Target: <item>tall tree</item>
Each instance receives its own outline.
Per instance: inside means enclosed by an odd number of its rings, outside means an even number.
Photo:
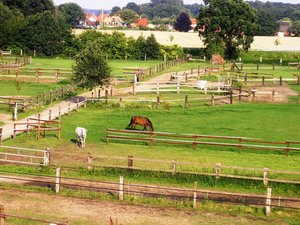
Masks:
[[[98,41],[90,42],[87,45],[77,56],[75,60],[75,64],[73,68],[74,72],[74,77],[73,75],[72,80],[79,88],[87,88],[91,90],[98,86],[104,86],[109,84],[111,79],[111,69],[108,64],[103,53],[101,48],[101,44],[98,39]]]
[[[269,12],[265,10],[262,9],[257,12],[258,18],[258,24],[260,25],[260,29],[255,33],[255,35],[260,36],[269,36],[273,35],[278,31],[279,25],[276,21],[275,16]]]
[[[140,6],[133,2],[129,2],[126,6],[125,8],[133,10],[135,13],[140,14],[141,14],[141,11]]]
[[[58,10],[61,11],[66,20],[66,21],[73,29],[77,24],[78,26],[79,22],[85,19],[85,15],[83,10],[78,4],[74,3],[66,3],[58,6]]]
[[[158,59],[159,57],[160,50],[158,42],[157,42],[155,37],[154,34],[152,34],[146,39],[145,43],[145,47],[144,52],[146,54],[147,58],[152,59]]]
[[[7,7],[12,8],[20,10],[23,14],[25,16],[27,16],[43,12],[48,10],[52,12],[56,11],[55,10],[55,7],[53,1],[51,0],[7,0],[0,0],[0,2],[3,2],[3,4],[9,6]]]
[[[15,44],[17,35],[24,23],[24,18],[23,16],[18,10],[14,9],[10,9],[2,3],[0,1],[0,48],[4,49],[10,45],[11,45]]]
[[[138,18],[138,15],[135,13],[136,12],[130,9],[125,8],[120,11],[118,13],[123,20],[128,24],[132,23],[134,19]]]
[[[300,20],[295,20],[297,21],[293,21],[292,26],[287,30],[291,33],[289,34],[292,34],[296,36],[300,36]]]
[[[175,30],[179,31],[180,32],[188,32],[191,28],[191,21],[189,15],[186,13],[181,13],[178,18],[177,18],[175,23],[174,26]]]
[[[36,14],[29,17],[28,18],[26,26],[23,27],[18,36],[21,43],[23,43],[23,46],[31,50],[36,50],[38,53],[50,56],[61,54],[66,46],[70,43],[72,36],[70,27],[65,23],[65,19],[61,16],[54,14],[49,11],[44,11],[46,12]]]
[[[257,22],[256,10],[247,3],[242,0],[204,0],[205,7],[201,8],[199,12],[198,24],[197,25],[199,31],[199,35],[203,40],[203,41],[206,46],[206,51],[209,56],[215,53],[223,54],[227,58],[237,58],[241,48],[246,51],[250,48],[250,46],[254,39],[254,33],[258,30],[259,26],[255,23]]]
[[[117,6],[116,6],[112,8],[111,15],[115,15],[120,12],[118,11],[121,11],[121,8]]]

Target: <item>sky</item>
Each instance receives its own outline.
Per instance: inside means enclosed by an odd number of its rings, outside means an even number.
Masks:
[[[106,9],[110,10],[112,7],[117,6],[122,7],[126,6],[128,2],[133,2],[139,5],[144,3],[148,3],[151,1],[149,0],[98,0],[100,1],[94,0],[53,0],[54,4],[58,5],[70,2],[76,3],[82,7],[82,8],[93,9]],[[271,2],[282,2],[287,3],[300,4],[300,0],[268,0]],[[204,2],[201,0],[183,0],[184,4],[192,4],[196,3],[201,4]],[[262,0],[262,2],[266,2],[266,0]]]

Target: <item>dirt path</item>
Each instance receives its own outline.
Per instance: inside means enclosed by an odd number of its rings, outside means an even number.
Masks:
[[[59,221],[63,218],[67,218],[70,224],[108,225],[111,217],[114,222],[118,221],[118,225],[166,225],[174,224],[179,225],[216,224],[247,224],[251,225],[262,224],[289,224],[276,219],[246,217],[234,215],[211,212],[206,212],[195,210],[182,210],[174,208],[153,207],[142,205],[131,205],[117,201],[106,201],[66,197],[55,195],[50,195],[39,193],[26,192],[14,190],[12,194],[11,190],[0,189],[0,204],[5,206],[5,213],[23,216],[29,216],[37,218],[41,218],[50,220]]]

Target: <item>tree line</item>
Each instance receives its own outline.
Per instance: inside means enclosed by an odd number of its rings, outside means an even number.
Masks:
[[[154,24],[170,23],[175,25],[179,14],[184,13],[191,17],[198,18],[200,9],[205,8],[205,4],[184,4],[182,0],[152,0],[148,3],[138,5],[134,2],[130,2],[122,9],[117,6],[112,8],[112,14],[116,14],[118,13],[125,18],[126,22],[132,22],[134,18],[143,17],[148,18]],[[278,3],[273,2],[249,1],[248,4],[256,9],[257,20],[256,22],[260,28],[254,34],[258,36],[266,36],[273,35],[278,32],[279,26],[278,21],[282,19],[287,19],[292,22],[292,26],[289,31],[298,37],[300,34],[300,4]]]
[[[59,55],[74,56],[84,49],[88,42],[97,40],[102,49],[103,55],[111,59],[144,59],[145,55],[149,59],[161,59],[166,55],[169,59],[173,59],[177,56],[179,57],[183,55],[183,49],[177,46],[160,46],[153,35],[146,38],[142,36],[136,40],[132,38],[126,38],[125,35],[119,32],[115,32],[112,34],[104,34],[94,31],[88,31],[76,37],[72,32],[72,28],[76,26],[80,20],[85,18],[84,13],[81,7],[74,3],[67,3],[55,7],[52,0],[32,1],[34,0],[18,0],[14,1],[4,0],[0,0],[0,49],[10,49],[14,52],[18,52],[22,49],[26,54],[32,54],[34,50],[38,54],[46,56],[55,56]]]

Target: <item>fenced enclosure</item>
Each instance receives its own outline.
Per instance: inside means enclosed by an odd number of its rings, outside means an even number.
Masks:
[[[291,150],[296,152],[300,151],[300,141],[287,141],[283,142],[267,141],[260,139],[254,138],[227,136],[199,135],[201,134],[183,134],[162,132],[158,132],[130,130],[120,130],[108,128],[106,130],[106,143],[108,144],[110,140],[123,141],[141,142],[145,142],[149,144],[149,147],[155,143],[171,144],[184,145],[191,145],[196,150],[198,146],[205,145],[212,146],[233,147],[239,149],[239,151],[246,149],[276,151],[284,152],[287,156]]]
[[[50,162],[50,149],[42,150],[26,148],[15,147],[7,146],[0,145],[0,161],[2,162],[15,163],[19,164],[36,165],[40,166],[41,165],[45,166],[49,166]]]
[[[86,162],[86,168],[90,171],[97,170],[97,168],[102,168],[123,169],[129,171],[137,171],[159,172],[169,173],[173,175],[179,174],[190,175],[195,175],[213,177],[217,180],[221,178],[232,178],[238,180],[246,180],[261,181],[265,186],[269,184],[269,182],[274,183],[296,184],[300,184],[300,172],[294,171],[279,170],[267,168],[251,168],[223,165],[220,163],[216,163],[214,167],[208,167],[200,164],[188,162],[182,162],[174,160],[141,158],[132,156],[124,157],[96,156],[88,155]]]
[[[36,108],[41,107],[39,106],[50,104],[54,101],[63,100],[70,97],[76,92],[76,88],[74,86],[68,85],[61,88],[57,88],[57,89],[46,92],[45,91],[41,94],[37,96],[31,97],[6,96],[0,96],[0,106],[2,105],[7,107],[8,111],[16,107],[19,111],[23,111],[27,109]]]
[[[128,197],[135,196],[141,196],[155,198],[166,198],[170,199],[190,202],[190,205],[194,208],[200,207],[197,204],[204,204],[208,201],[212,201],[218,203],[230,203],[242,205],[248,205],[261,207],[265,207],[267,216],[269,216],[271,212],[271,207],[274,207],[290,209],[300,209],[300,199],[296,198],[289,198],[276,196],[272,197],[272,188],[268,186],[266,195],[261,195],[237,193],[215,191],[207,190],[199,188],[196,181],[193,188],[187,188],[173,187],[150,185],[125,182],[124,176],[120,176],[119,182],[79,179],[73,178],[62,175],[62,168],[58,167],[55,171],[55,176],[44,176],[31,174],[27,174],[15,172],[10,172],[0,171],[0,178],[5,179],[7,183],[16,180],[20,180],[20,183],[28,183],[28,185],[36,185],[49,187],[51,185],[57,194],[63,189],[72,189],[84,191],[101,192],[112,194],[122,201]],[[201,187],[200,182],[199,185]]]
[[[38,118],[28,118],[26,122],[14,122],[13,138],[16,138],[17,133],[21,133],[26,132],[26,133],[31,132],[36,132],[37,134],[37,139],[39,142],[42,132],[44,137],[46,136],[46,132],[56,131],[58,140],[60,140],[61,129],[61,125],[60,118],[57,120],[52,120],[51,118],[47,119],[41,119],[39,114]]]
[[[73,70],[69,69],[55,68],[23,68],[16,66],[17,67],[9,66],[5,66],[7,67],[3,67],[0,71],[0,78],[11,79],[13,79],[17,81],[23,81],[40,82],[44,80],[55,82],[66,79],[70,78],[73,73]]]

